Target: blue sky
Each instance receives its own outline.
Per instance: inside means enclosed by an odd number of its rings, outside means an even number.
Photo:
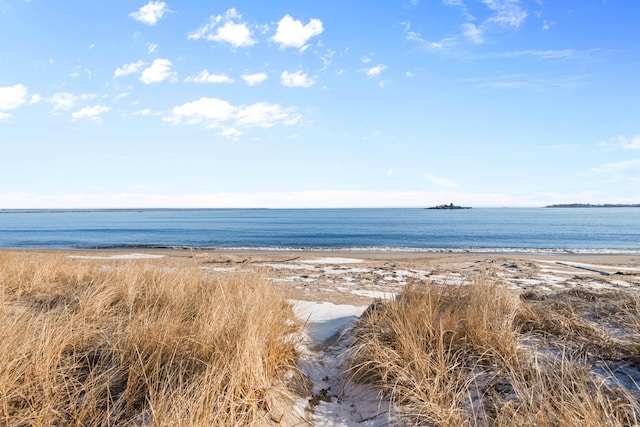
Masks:
[[[453,202],[473,206],[539,206],[554,202],[640,203],[640,3],[635,1],[468,0],[306,1],[86,1],[0,0],[0,208],[199,207],[409,207]]]

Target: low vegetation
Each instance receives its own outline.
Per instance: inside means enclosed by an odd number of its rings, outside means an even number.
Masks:
[[[629,426],[640,424],[639,386],[636,382],[640,377],[640,298],[631,292],[575,290],[519,294],[484,277],[467,286],[442,286],[428,283],[411,285],[393,301],[376,302],[363,315],[356,328],[357,337],[351,349],[352,354],[350,369],[353,380],[377,384],[393,402],[398,411],[418,425],[439,426]]]
[[[290,390],[297,377],[295,342],[290,337],[300,329],[290,308],[273,288],[256,276],[238,275],[223,280],[207,276],[194,266],[182,265],[170,268],[152,261],[109,261],[108,266],[95,261],[71,260],[59,256],[13,253],[0,253],[0,425],[14,426],[51,425],[113,426],[124,425],[183,426],[214,425],[258,425],[278,423],[286,417],[292,397]]]

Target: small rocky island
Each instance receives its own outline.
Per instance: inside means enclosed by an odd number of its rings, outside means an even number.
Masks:
[[[454,205],[455,204],[451,203],[449,204],[445,204],[427,208],[428,209],[448,210],[468,209],[471,209],[471,207],[466,207]]]

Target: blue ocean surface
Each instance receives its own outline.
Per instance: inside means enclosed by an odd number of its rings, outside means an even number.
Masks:
[[[623,253],[640,254],[640,208],[479,208],[466,210],[395,209],[148,209],[134,210],[0,210],[0,248],[52,248],[61,249],[143,247],[182,247],[228,249],[279,250],[443,252],[556,252],[579,253]]]

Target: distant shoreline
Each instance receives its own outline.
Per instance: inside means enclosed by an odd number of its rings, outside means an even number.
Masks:
[[[574,203],[572,204],[557,204],[545,206],[545,208],[640,208],[640,204],[592,204]]]

